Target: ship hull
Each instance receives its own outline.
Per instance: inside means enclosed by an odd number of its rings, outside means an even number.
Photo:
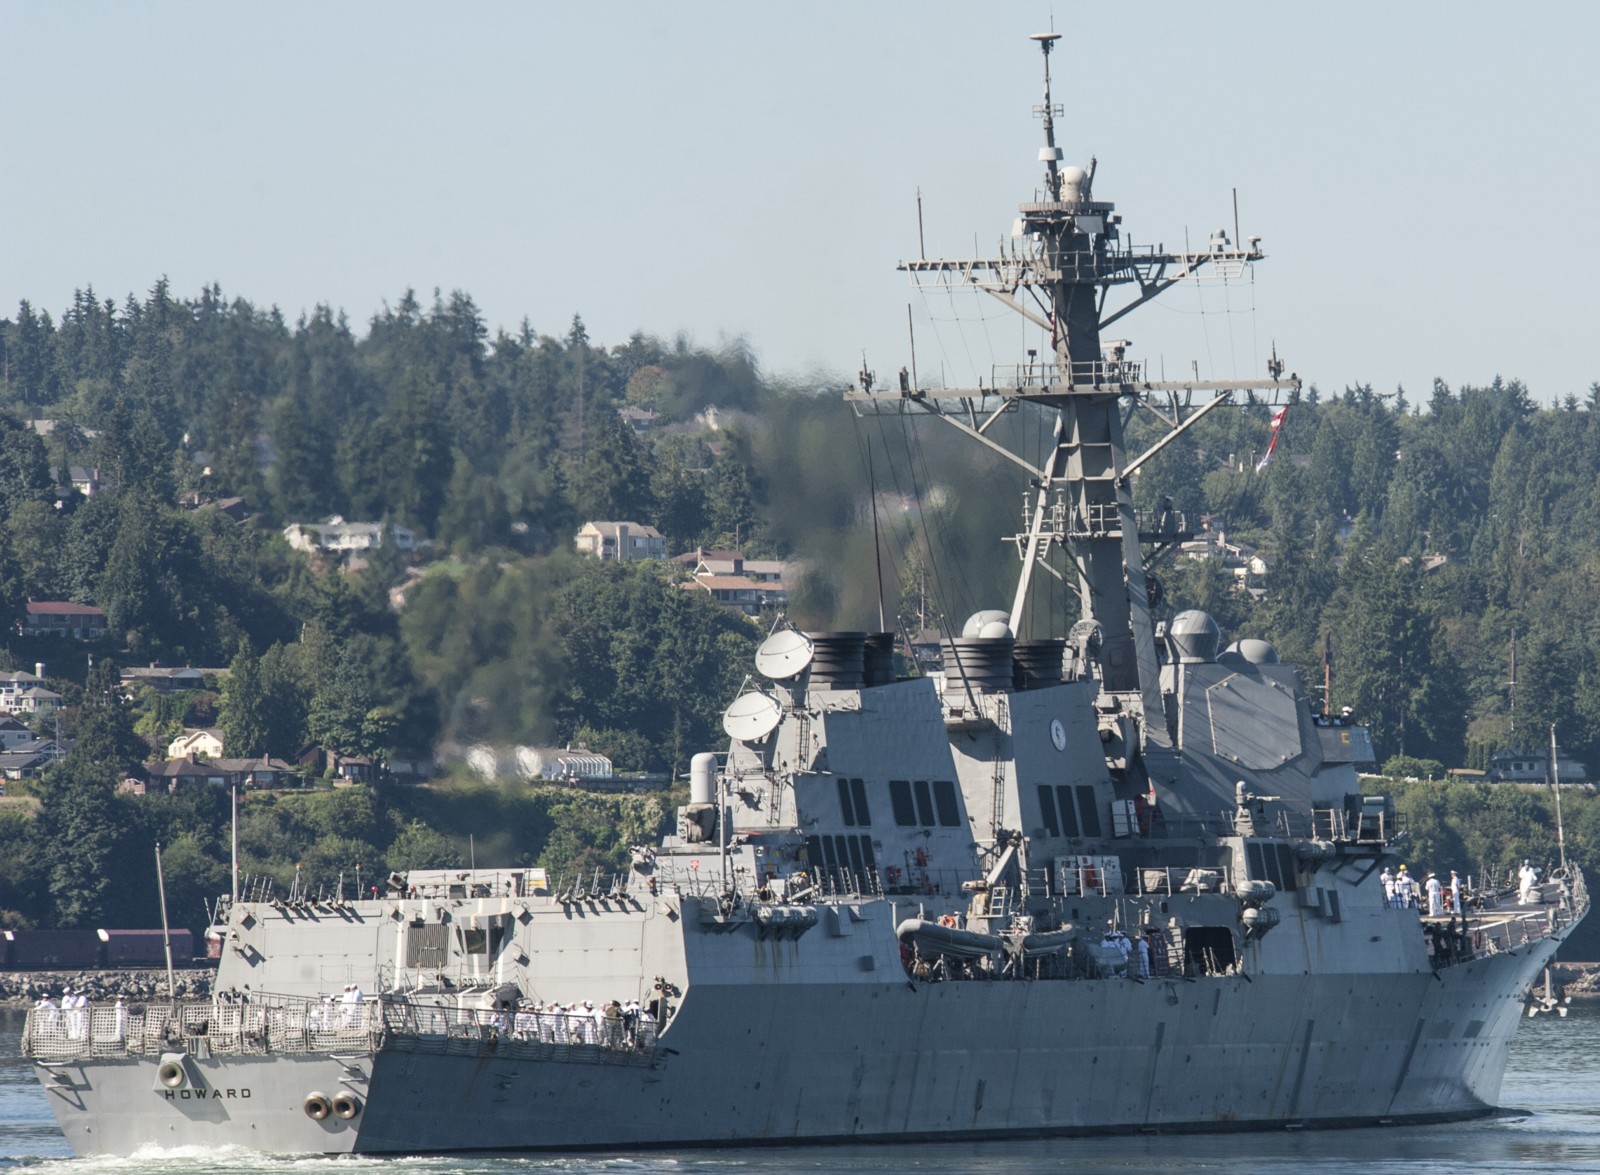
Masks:
[[[212,1090],[249,1090],[249,1097],[181,1099],[153,1090],[155,1067],[150,1060],[89,1061],[40,1071],[63,1129],[79,1154],[128,1154],[143,1146],[237,1146],[276,1153],[424,1153],[958,1138],[1346,1126],[1459,1119],[1487,1114],[1495,1105],[1525,989],[1560,943],[1553,938],[1442,970],[1402,974],[1238,975],[1197,980],[881,983],[697,985],[684,1000],[654,1062],[554,1059],[508,1045],[458,1054],[392,1040],[369,1057],[232,1057],[200,1061],[201,1083]],[[356,1120],[312,1122],[302,1110],[307,1094],[356,1090],[364,1104]],[[70,1090],[55,1078],[74,1073]]]

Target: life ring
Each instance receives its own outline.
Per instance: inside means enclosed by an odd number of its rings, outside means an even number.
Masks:
[[[950,914],[945,914],[938,917],[938,924],[943,927],[952,928],[957,927],[958,922],[955,916]]]

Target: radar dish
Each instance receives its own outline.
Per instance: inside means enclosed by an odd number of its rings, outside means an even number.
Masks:
[[[760,742],[773,732],[782,718],[782,708],[776,700],[760,692],[749,692],[738,697],[726,710],[723,717],[723,728],[731,738],[748,743]]]
[[[774,632],[761,643],[755,655],[755,667],[761,675],[775,681],[784,681],[798,676],[810,665],[813,657],[813,643],[802,633],[792,628],[784,628]]]

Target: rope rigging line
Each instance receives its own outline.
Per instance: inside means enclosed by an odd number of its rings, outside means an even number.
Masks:
[[[933,580],[935,600],[940,616],[940,628],[949,635],[954,635],[950,619],[953,614],[941,569],[944,565],[959,566],[953,556],[953,549],[946,535],[942,511],[936,516],[934,529],[939,537],[939,546],[943,548],[943,559],[940,558],[927,523],[927,503],[917,477],[916,464],[919,456],[923,463],[923,483],[931,489],[931,477],[928,473],[925,454],[920,436],[912,440],[913,429],[903,426],[900,434],[907,458],[908,472],[911,479],[914,499],[918,504],[917,520],[927,552]]]
[[[891,554],[892,564],[896,568],[894,606],[896,632],[900,627],[899,600],[899,570],[908,564],[907,552],[900,539],[897,526],[891,525],[888,529],[888,540],[892,546]],[[863,429],[860,417],[855,417],[855,432],[859,458],[863,470],[869,473],[869,486],[872,496],[872,507],[876,521],[878,506],[876,488],[870,481],[870,473],[875,467],[870,454],[872,439]],[[896,494],[902,494],[898,475],[894,469],[894,463],[880,435],[880,445],[884,453]],[[878,532],[881,537],[883,528],[879,527]]]
[[[1229,278],[1223,277],[1224,311],[1226,317],[1231,369],[1231,378],[1236,379],[1240,377],[1237,358],[1233,325],[1232,320],[1233,312],[1231,304],[1231,291]]]

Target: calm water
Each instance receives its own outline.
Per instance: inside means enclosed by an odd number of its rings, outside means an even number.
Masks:
[[[1370,1175],[1600,1171],[1600,1003],[1575,1004],[1569,1018],[1525,1021],[1512,1053],[1502,1101],[1519,1110],[1493,1119],[1451,1126],[1240,1135],[911,1145],[847,1146],[755,1150],[735,1149],[554,1158],[325,1159],[277,1160],[249,1152],[164,1152],[138,1159],[73,1161],[53,1122],[44,1093],[18,1055],[22,1013],[0,1010],[0,1169],[22,1168],[39,1175],[254,1175],[346,1175],[366,1168],[374,1175],[645,1175],[655,1173],[724,1175],[853,1172],[873,1168],[937,1174],[979,1170],[998,1173],[1075,1172],[1259,1175]]]

